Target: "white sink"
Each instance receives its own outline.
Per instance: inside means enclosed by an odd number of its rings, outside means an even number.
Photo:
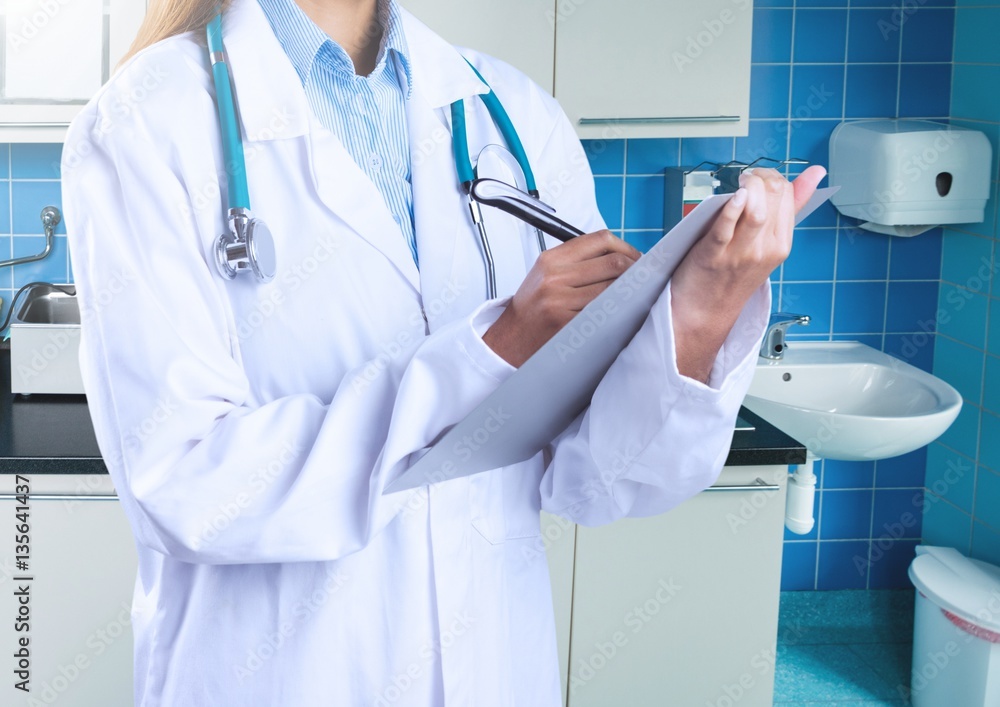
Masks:
[[[945,432],[959,414],[962,402],[960,394],[947,383],[923,371],[868,346],[854,342],[800,342],[792,340],[779,362],[761,358],[744,405],[805,445],[811,454],[819,458],[855,461],[881,459],[901,455],[927,445]]]

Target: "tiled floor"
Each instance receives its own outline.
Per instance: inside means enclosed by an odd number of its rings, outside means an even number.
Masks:
[[[899,707],[910,704],[906,699],[911,663],[914,594],[912,590],[888,591],[784,592],[781,597],[774,707]]]

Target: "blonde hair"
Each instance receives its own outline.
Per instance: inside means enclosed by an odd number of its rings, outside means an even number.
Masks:
[[[123,63],[140,51],[155,43],[173,36],[192,31],[202,32],[207,24],[215,15],[229,6],[231,0],[151,0],[146,16],[129,50],[120,63]]]

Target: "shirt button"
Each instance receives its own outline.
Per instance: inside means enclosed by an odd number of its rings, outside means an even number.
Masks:
[[[372,153],[369,159],[370,166],[374,171],[378,171],[381,169],[383,161],[381,157],[377,154]]]

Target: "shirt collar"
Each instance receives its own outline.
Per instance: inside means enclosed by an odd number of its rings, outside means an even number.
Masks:
[[[258,0],[271,27],[304,86],[307,82],[317,61],[321,61],[332,70],[353,76],[355,72],[352,61],[346,51],[332,39],[310,19],[294,0]],[[378,13],[380,25],[384,28],[376,66],[372,73],[372,77],[386,70],[387,59],[392,56],[398,69],[396,75],[404,94],[408,99],[412,91],[412,75],[409,49],[406,40],[399,8],[396,0],[378,0]]]

